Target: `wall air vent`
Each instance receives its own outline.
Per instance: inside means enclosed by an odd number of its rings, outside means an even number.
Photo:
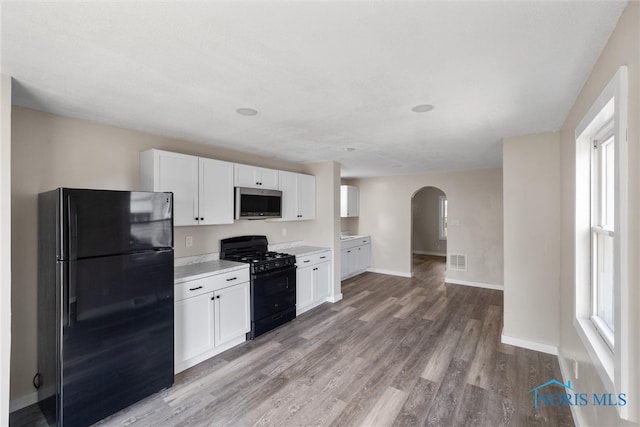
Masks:
[[[462,271],[466,271],[467,269],[467,262],[466,255],[462,254],[450,254],[449,257],[449,266],[450,270]]]

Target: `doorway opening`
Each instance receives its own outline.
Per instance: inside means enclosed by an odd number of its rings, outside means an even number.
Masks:
[[[434,264],[441,264],[441,268],[445,269],[447,257],[447,231],[448,203],[446,194],[437,187],[428,186],[420,189],[412,196],[412,219],[411,242],[412,264],[412,276],[421,270],[420,266],[425,263]]]

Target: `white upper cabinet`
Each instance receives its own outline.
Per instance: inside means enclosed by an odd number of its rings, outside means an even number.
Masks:
[[[221,161],[159,150],[153,149],[140,153],[140,186],[143,191],[169,191],[174,193],[174,226],[180,226],[206,224],[228,224],[233,223],[233,164]]]
[[[341,185],[341,217],[359,217],[359,192],[358,187],[349,185]]]
[[[234,212],[233,205],[234,201],[233,182],[234,165],[232,163],[206,158],[199,158],[199,223],[207,225],[214,224],[230,224],[234,222]]]
[[[235,174],[234,185],[237,187],[256,188],[277,190],[279,183],[278,175],[280,171],[276,170],[241,164],[235,164]]]
[[[279,176],[279,184],[278,188],[282,193],[282,220],[300,220],[315,219],[315,177],[311,175],[300,174],[291,172],[280,171]]]

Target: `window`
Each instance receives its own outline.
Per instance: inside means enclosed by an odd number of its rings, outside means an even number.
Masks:
[[[614,349],[615,318],[614,313],[614,250],[615,228],[615,209],[614,186],[616,170],[615,163],[615,139],[613,133],[613,123],[611,119],[599,133],[601,135],[593,139],[593,146],[591,166],[591,241],[592,245],[591,258],[591,266],[592,272],[590,284],[591,290],[591,318],[595,327],[610,349]]]
[[[575,327],[607,391],[611,393],[630,392],[630,368],[633,358],[632,348],[634,331],[630,330],[629,313],[635,308],[629,298],[628,269],[628,230],[627,125],[628,74],[627,67],[621,67],[594,103],[576,129],[575,258]],[[617,406],[618,414],[626,420],[632,417],[629,406]]]
[[[439,240],[447,240],[447,200],[446,196],[439,196]]]

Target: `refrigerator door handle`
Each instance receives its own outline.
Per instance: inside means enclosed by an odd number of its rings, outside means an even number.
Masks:
[[[67,304],[68,324],[69,326],[74,325],[77,321],[77,309],[76,276],[76,267],[75,262],[68,262],[67,287]]]
[[[71,260],[77,259],[77,235],[78,233],[77,218],[78,220],[76,208],[71,195],[67,196],[68,210],[68,248],[69,252],[68,255],[68,259]]]

